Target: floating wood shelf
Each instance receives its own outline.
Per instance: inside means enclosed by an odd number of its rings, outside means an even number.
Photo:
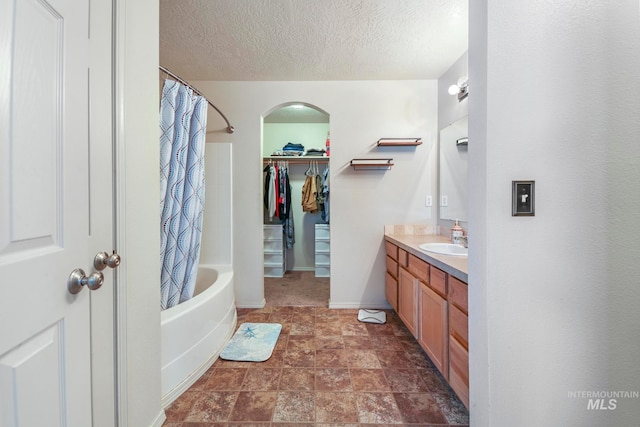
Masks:
[[[350,163],[354,170],[365,169],[382,169],[380,168],[390,169],[394,164],[392,163],[393,159],[389,158],[368,158],[364,159],[352,159]]]
[[[380,138],[377,142],[377,146],[416,146],[422,144],[421,138]]]

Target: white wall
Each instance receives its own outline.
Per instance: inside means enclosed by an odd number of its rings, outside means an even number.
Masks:
[[[289,178],[292,190],[291,194],[295,241],[294,248],[286,248],[286,270],[311,271],[315,269],[315,223],[326,223],[322,220],[320,212],[314,213],[302,211],[302,189],[306,177],[305,173],[309,167],[308,163],[302,164],[291,164],[289,166]],[[263,155],[270,155],[277,150],[282,150],[283,146],[290,142],[301,144],[307,149],[312,148],[324,149],[330,123],[263,123]],[[319,164],[318,169],[321,174],[326,167],[326,163]],[[265,224],[281,223],[276,219],[270,223],[265,217]]]
[[[232,229],[232,143],[210,143],[205,145],[205,206],[200,258],[200,264],[208,264],[231,265],[232,261],[233,234]]]
[[[307,149],[313,148],[324,149],[327,135],[329,131],[330,127],[329,123],[263,123],[263,155],[268,156],[277,150],[281,150],[289,142],[303,145]]]
[[[291,102],[304,102],[317,106],[331,115],[331,254],[332,258],[331,303],[332,307],[376,307],[387,306],[384,294],[384,261],[383,230],[384,224],[417,223],[435,224],[430,208],[425,208],[425,195],[435,195],[435,168],[436,160],[435,139],[437,135],[437,81],[375,81],[333,82],[193,82],[225,113],[237,130],[230,136],[216,129],[223,129],[221,120],[210,116],[208,140],[231,140],[234,146],[234,265],[238,306],[262,306],[264,300],[262,269],[262,206],[261,117],[279,105]],[[391,170],[354,172],[349,165],[350,159],[367,156],[393,157],[395,165]],[[414,148],[377,149],[375,143],[380,137],[423,137],[424,144]]]
[[[616,410],[587,410],[588,399],[568,396],[573,391],[637,391],[640,387],[640,263],[640,239],[637,223],[640,201],[637,185],[640,180],[640,146],[637,142],[640,111],[640,31],[638,1],[565,1],[552,4],[546,1],[510,2],[485,0],[470,2],[471,23],[469,57],[471,93],[469,97],[470,143],[470,294],[471,424],[481,426],[567,426],[638,425],[639,399],[618,399]],[[511,217],[511,180],[532,179],[536,181],[536,217]]]

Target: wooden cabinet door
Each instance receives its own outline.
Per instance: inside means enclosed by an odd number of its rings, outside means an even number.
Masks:
[[[434,364],[439,370],[445,379],[449,379],[448,358],[449,349],[448,346],[448,310],[447,301],[431,289],[424,284],[420,284],[419,297],[419,335],[418,340],[421,345]]]
[[[418,281],[408,271],[403,268],[399,268],[398,289],[398,314],[414,337],[417,337],[416,300],[417,286]]]
[[[460,399],[467,408],[469,407],[469,359],[468,350],[456,339],[452,336],[450,336],[449,351],[450,355],[449,383]]]
[[[391,305],[396,312],[398,311],[398,282],[388,271],[386,274],[385,295],[387,300]]]

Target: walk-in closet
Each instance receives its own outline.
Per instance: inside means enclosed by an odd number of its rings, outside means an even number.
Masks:
[[[262,147],[263,161],[263,212],[264,274],[265,298],[267,306],[327,306],[330,296],[330,171],[329,167],[330,151],[329,115],[315,106],[301,103],[293,103],[278,107],[263,119]]]

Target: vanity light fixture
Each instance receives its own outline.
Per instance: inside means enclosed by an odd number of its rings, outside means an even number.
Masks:
[[[448,90],[449,95],[457,95],[459,101],[460,101],[468,96],[468,77],[465,76],[458,79],[457,84],[451,85]]]

